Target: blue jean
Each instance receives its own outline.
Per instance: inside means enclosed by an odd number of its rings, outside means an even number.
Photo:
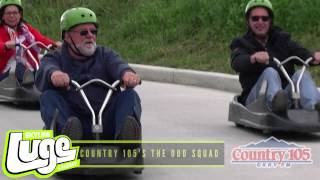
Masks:
[[[1,81],[9,76],[10,72],[10,70],[9,70],[1,74],[0,75],[0,81]]]
[[[16,78],[20,84],[21,84],[21,83],[23,80],[24,73],[26,69],[24,65],[21,63],[17,63],[16,66],[15,70],[15,74]],[[10,68],[9,70],[1,74],[0,75],[0,81],[1,81],[9,76],[10,72]]]
[[[274,96],[278,91],[282,89],[282,84],[280,76],[276,70],[270,67],[265,69],[254,86],[251,90],[246,100],[246,105],[251,103],[255,101],[258,97],[262,84],[265,80],[267,82],[266,99],[266,104],[270,111],[272,108],[272,100]],[[313,110],[316,103],[320,102],[320,94],[309,72],[305,72],[302,77],[300,84],[300,104],[303,109],[309,110]],[[295,72],[291,78],[295,85],[301,72],[300,70]],[[284,89],[288,97],[291,97],[291,88],[289,83]],[[290,98],[288,98],[288,103],[290,108],[292,102]]]
[[[132,116],[136,118],[140,125],[141,109],[141,104],[140,99],[137,93],[132,89],[128,89],[120,93],[113,95],[104,111],[102,119],[103,126],[103,130],[102,139],[117,139],[119,135],[124,121],[126,116]],[[55,110],[58,109],[59,113],[57,120],[57,127],[58,131],[60,131],[69,117],[74,116],[78,117],[82,123],[83,129],[83,139],[93,139],[92,128],[91,114],[84,115],[78,112],[73,111],[65,100],[57,91],[52,90],[48,90],[43,92],[40,98],[40,110],[42,119],[47,127],[50,127],[54,114]]]

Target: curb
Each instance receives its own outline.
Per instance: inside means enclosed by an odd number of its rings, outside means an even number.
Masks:
[[[140,75],[143,80],[162,82],[177,84],[197,86],[202,87],[209,88],[226,91],[237,93],[241,93],[241,87],[238,80],[238,76],[228,74],[212,72],[199,71],[183,69],[172,68],[153,66],[147,65],[133,64],[129,65]]]

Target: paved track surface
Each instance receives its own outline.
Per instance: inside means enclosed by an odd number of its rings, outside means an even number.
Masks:
[[[252,165],[238,165],[230,163],[230,155],[232,148],[252,142],[257,142],[271,136],[265,135],[258,131],[247,129],[237,128],[231,123],[227,121],[228,115],[228,103],[235,94],[214,90],[187,86],[150,82],[144,81],[141,87],[137,88],[142,100],[143,108],[142,125],[143,123],[143,138],[146,140],[221,140],[225,142],[225,168],[146,168],[141,175],[116,175],[100,177],[94,177],[96,179],[133,179],[174,180],[181,179],[185,180],[204,179],[244,179],[248,180],[253,179],[288,179],[292,180],[311,179],[318,179],[320,174],[320,134],[278,133],[274,134],[277,138],[296,143],[307,147],[312,148],[312,154],[313,164],[309,165],[295,165],[291,168],[287,169],[259,169]],[[43,125],[40,119],[40,112],[36,109],[25,109],[21,107],[0,104],[1,124],[0,128],[1,146],[1,158],[3,151],[3,143],[5,136],[5,131],[13,129],[41,129]],[[93,179],[93,177],[84,177],[79,176],[69,177],[62,177],[54,176],[49,179]],[[21,178],[22,179],[35,179],[34,175]],[[10,179],[3,175],[1,170],[0,179]]]

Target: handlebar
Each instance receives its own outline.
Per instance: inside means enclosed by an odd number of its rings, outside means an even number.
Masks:
[[[310,62],[313,60],[313,57],[311,57],[304,61],[304,60],[297,56],[292,56],[288,58],[281,62],[276,58],[274,56],[273,60],[278,66],[278,67],[287,63],[288,62],[292,61],[293,60],[297,60],[305,66],[307,66],[308,67]]]
[[[77,86],[78,83],[76,81],[72,80],[71,79],[71,83],[77,87],[76,91],[80,91],[79,90],[84,88],[89,85],[94,83],[102,85],[108,88],[114,90],[112,91],[117,91],[116,87],[119,86],[117,85],[121,83],[120,82],[120,80],[118,80],[114,82],[116,83],[117,82],[116,86],[114,87],[115,86],[111,85],[104,81],[100,79],[93,79],[91,80],[90,80],[87,82],[81,85]],[[118,83],[117,81],[118,81],[119,81]]]
[[[44,43],[37,41],[35,42],[34,42],[31,44],[27,46],[21,43],[17,43],[16,45],[17,47],[21,47],[26,51],[28,55],[34,63],[36,67],[36,69],[39,69],[39,64],[36,59],[30,51],[29,51],[32,47],[40,45],[41,46],[47,51],[50,51],[50,46],[46,46]]]
[[[50,46],[46,46],[44,43],[37,41],[35,42],[34,42],[31,44],[27,46],[21,43],[17,43],[16,46],[24,48],[26,50],[28,50],[34,46],[36,46],[40,45],[45,49],[48,51],[50,50]]]
[[[117,87],[119,86],[120,82],[120,80],[117,80],[111,85],[104,81],[100,79],[93,79],[81,85],[77,82],[75,80],[71,80],[71,84],[76,87],[76,91],[79,91],[84,101],[91,113],[92,117],[92,132],[96,134],[96,138],[99,139],[100,135],[98,134],[103,132],[102,117],[103,112],[113,93],[113,92],[118,90]],[[87,86],[95,83],[96,84],[104,85],[103,86],[108,88],[108,90],[107,94],[99,111],[98,118],[98,122],[96,122],[96,115],[89,100],[88,99],[83,89]]]
[[[297,56],[292,56],[288,58],[280,62],[281,61],[274,57],[273,60],[277,65],[280,69],[289,83],[291,87],[291,93],[295,108],[297,108],[299,107],[300,91],[300,83],[303,75],[305,71],[306,67],[309,67],[309,63],[313,60],[313,57],[311,57],[305,60],[305,61],[299,57]],[[284,63],[285,65],[288,61],[289,62],[293,60],[298,60],[301,64],[302,62],[303,66],[301,69],[301,73],[300,73],[296,84],[294,84],[294,83],[284,67]]]

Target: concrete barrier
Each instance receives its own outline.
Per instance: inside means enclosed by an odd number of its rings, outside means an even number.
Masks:
[[[238,76],[234,75],[219,73],[190,70],[173,68],[161,67],[145,65],[133,64],[129,65],[143,78],[141,79],[145,80],[170,83],[186,85],[198,86],[200,87],[211,88],[219,90],[228,91],[237,93],[241,92],[241,87],[238,80]]]

